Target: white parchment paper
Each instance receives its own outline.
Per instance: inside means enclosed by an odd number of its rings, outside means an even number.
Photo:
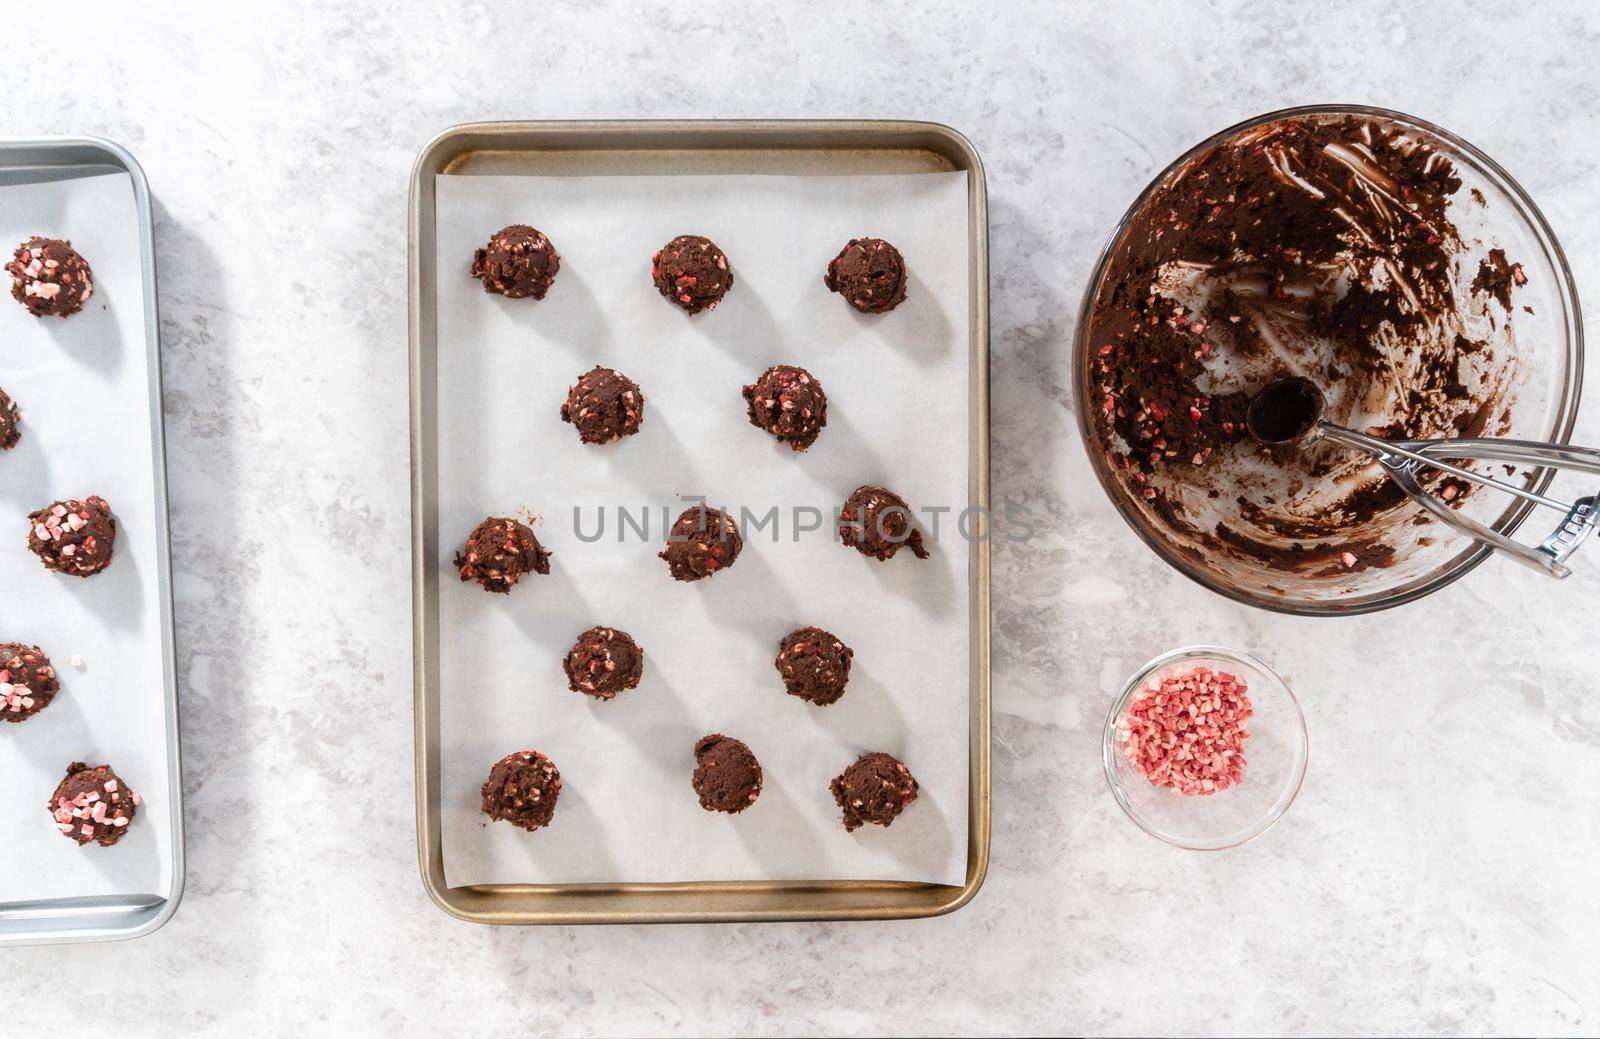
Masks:
[[[969,661],[968,550],[952,519],[968,504],[968,211],[965,173],[889,176],[439,177],[437,183],[439,449],[443,847],[448,884],[854,878],[963,883],[967,849]],[[872,561],[834,542],[830,523],[797,538],[789,510],[810,505],[827,517],[861,483],[887,485],[916,507],[949,506],[930,560]],[[752,532],[734,567],[698,584],[674,583],[660,559],[662,510],[680,512],[679,495],[706,495],[715,506],[781,511],[779,535]],[[522,507],[543,518],[536,531],[554,555],[552,576],[530,578],[503,597],[458,581],[450,560],[479,519]],[[740,390],[773,363],[801,364],[820,379],[829,397],[829,425],[809,453],[795,453],[748,423]],[[497,229],[517,221],[545,230],[563,257],[560,273],[544,302],[488,296],[466,272],[473,252]],[[479,789],[493,761],[525,747],[541,750],[558,764],[565,782],[552,826],[531,834],[481,815]],[[863,752],[879,750],[901,757],[921,783],[920,797],[892,827],[844,832],[827,783]],[[911,272],[909,299],[890,315],[860,316],[821,284],[824,267],[850,237],[882,236],[902,249]],[[649,281],[650,255],[677,233],[706,234],[728,252],[737,283],[717,310],[689,317],[661,298]],[[641,433],[609,446],[583,445],[557,412],[575,378],[598,362],[639,381],[648,403]],[[773,664],[781,636],[808,623],[829,629],[857,650],[849,690],[838,704],[819,708],[786,694]],[[596,623],[629,630],[646,650],[643,684],[606,704],[567,690],[560,661],[578,633]],[[746,740],[765,767],[765,789],[757,803],[736,817],[702,811],[690,786],[695,739],[716,730]],[[650,538],[618,537],[615,507],[650,510]],[[607,509],[605,537],[585,544],[574,530],[575,506],[590,537]]]
[[[0,723],[0,904],[50,898],[168,893],[172,879],[166,728],[143,287],[137,210],[130,176],[118,174],[0,187],[0,247],[8,261],[15,246],[33,234],[69,239],[91,264],[96,290],[83,311],[65,320],[35,318],[9,296],[9,274],[0,276],[0,383],[20,405],[22,437],[16,449],[0,453],[0,641],[37,644],[60,672],[62,690],[50,706],[24,723]],[[119,524],[113,562],[105,572],[85,580],[48,572],[26,548],[27,512],[57,500],[92,495],[107,499]],[[55,787],[71,761],[110,765],[144,802],[127,835],[111,848],[80,846],[62,836],[45,807]]]

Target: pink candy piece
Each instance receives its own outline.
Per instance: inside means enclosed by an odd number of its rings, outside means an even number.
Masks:
[[[1197,667],[1146,684],[1135,696],[1124,715],[1120,730],[1121,745],[1129,763],[1154,785],[1168,787],[1184,795],[1210,795],[1242,781],[1245,762],[1243,747],[1249,734],[1246,722],[1253,713],[1244,680],[1229,673]]]

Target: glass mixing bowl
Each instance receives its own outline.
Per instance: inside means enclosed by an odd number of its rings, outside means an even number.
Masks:
[[[1116,802],[1140,828],[1171,845],[1192,850],[1220,850],[1237,846],[1262,834],[1285,814],[1301,788],[1308,762],[1308,737],[1303,713],[1291,690],[1267,665],[1247,654],[1210,645],[1177,649],[1154,659],[1133,674],[1113,702],[1104,728],[1103,763],[1107,780]],[[1241,782],[1211,795],[1186,796],[1151,783],[1130,764],[1121,745],[1120,729],[1124,714],[1145,683],[1198,666],[1232,674],[1244,680],[1253,713],[1247,723],[1249,735],[1242,748],[1246,764]]]
[[[1090,409],[1097,398],[1088,381],[1093,350],[1087,341],[1092,307],[1132,221],[1154,193],[1198,155],[1244,131],[1283,119],[1358,115],[1384,121],[1418,137],[1452,160],[1464,183],[1451,205],[1451,215],[1480,254],[1497,246],[1522,265],[1529,282],[1517,289],[1514,357],[1516,389],[1503,436],[1565,444],[1575,421],[1582,371],[1582,327],[1575,287],[1561,247],[1532,200],[1498,164],[1463,139],[1427,122],[1392,111],[1360,106],[1324,105],[1274,111],[1223,130],[1180,156],[1139,195],[1108,241],[1095,266],[1079,312],[1073,351],[1075,403],[1080,426],[1095,473],[1120,514],[1153,550],[1186,576],[1236,601],[1283,612],[1307,615],[1342,615],[1374,611],[1417,599],[1455,580],[1491,554],[1491,549],[1434,521],[1412,525],[1420,509],[1412,504],[1385,517],[1382,535],[1394,542],[1393,564],[1334,575],[1288,573],[1236,556],[1209,554],[1183,542],[1158,512],[1120,476],[1100,445]],[[1534,506],[1498,492],[1480,491],[1461,504],[1461,512],[1506,534],[1514,531]],[[1215,499],[1185,502],[1198,530],[1239,517],[1236,500],[1225,493]],[[1544,489],[1555,474],[1545,469],[1519,473],[1529,489]]]

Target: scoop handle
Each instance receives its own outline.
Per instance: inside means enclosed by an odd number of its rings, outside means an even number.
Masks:
[[[1600,450],[1589,448],[1532,441],[1494,438],[1467,438],[1463,439],[1401,442],[1401,445],[1431,458],[1446,458],[1492,460],[1572,469],[1600,475]]]
[[[1443,457],[1466,457],[1459,445],[1474,443],[1492,444],[1499,443],[1546,449],[1552,446],[1525,442],[1484,440],[1476,441],[1389,441],[1335,425],[1324,420],[1317,423],[1314,434],[1368,453],[1392,471],[1396,469],[1388,460],[1404,460],[1409,465],[1427,465],[1466,481],[1493,487],[1511,495],[1565,513],[1569,508],[1568,504],[1527,489],[1445,461]],[[1424,449],[1439,449],[1447,446],[1448,454],[1442,456]]]

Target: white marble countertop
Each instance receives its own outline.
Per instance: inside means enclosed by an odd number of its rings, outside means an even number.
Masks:
[[[999,3],[513,5],[282,0],[272,5],[191,4],[8,8],[0,61],[9,72],[0,134],[89,133],[120,140],[147,168],[157,205],[189,836],[187,897],[170,926],[134,944],[4,951],[7,1029],[18,1035],[973,1032],[1220,1033],[1592,1033],[1599,1029],[1600,700],[1594,695],[1595,566],[1561,585],[1493,563],[1428,601],[1372,618],[1290,620],[1228,604],[1163,567],[1125,528],[1094,483],[1074,427],[1065,360],[1086,268],[1115,219],[1157,168],[1196,139],[1245,116],[1295,103],[1338,100],[1385,104],[1447,125],[1499,158],[1537,199],[1566,246],[1582,293],[1600,293],[1600,89],[1593,73],[1600,18],[1587,3],[1511,6]],[[998,550],[994,570],[994,857],[987,884],[971,905],[946,919],[902,923],[497,930],[454,922],[429,903],[416,873],[411,761],[404,205],[413,156],[442,127],[484,118],[739,116],[932,118],[967,132],[986,158],[992,207],[995,489],[1048,518],[1034,543]],[[1170,851],[1128,824],[1107,794],[1096,751],[1108,695],[1132,665],[1164,648],[1200,639],[1259,648],[1294,682],[1310,717],[1312,766],[1298,805],[1261,841],[1225,854]],[[1592,409],[1577,439],[1600,441]]]

